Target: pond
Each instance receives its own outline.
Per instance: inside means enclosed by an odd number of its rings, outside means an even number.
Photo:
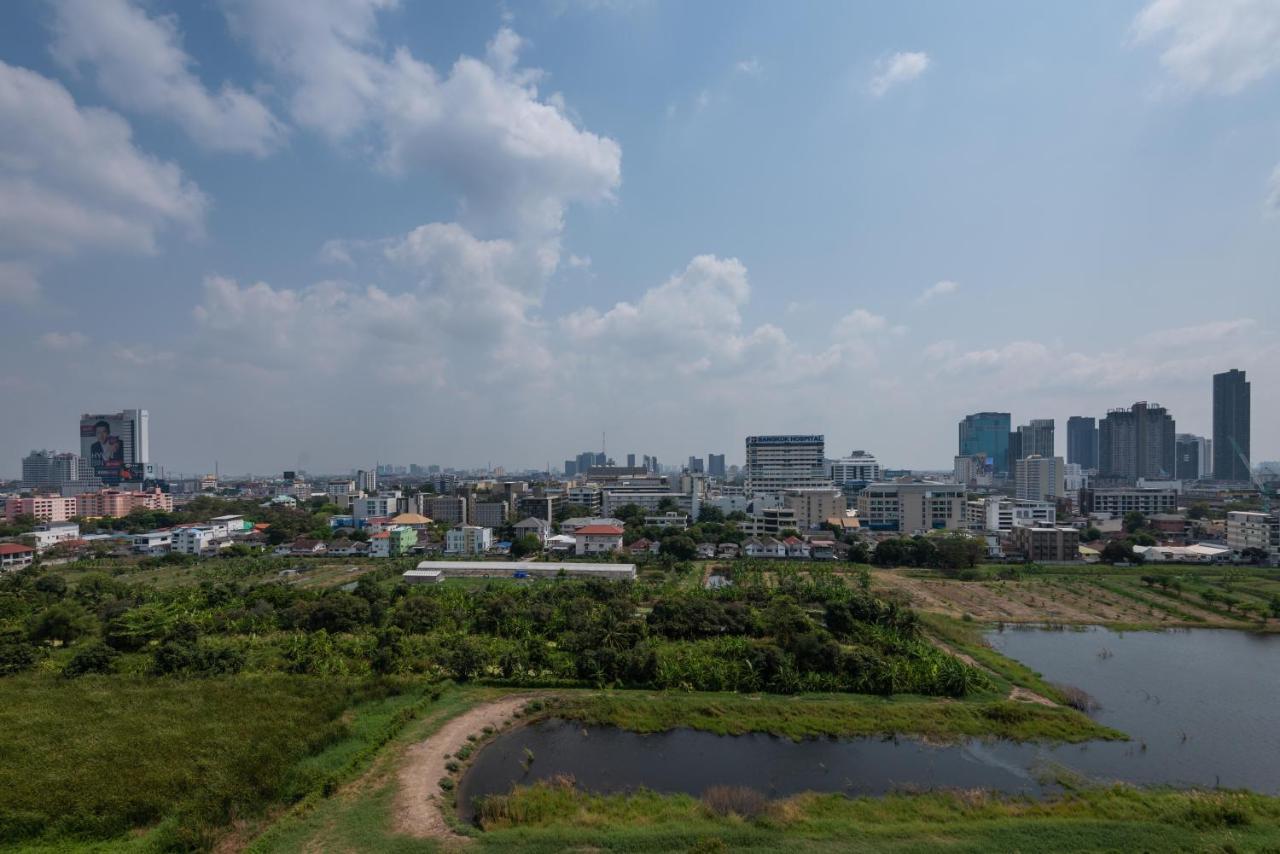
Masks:
[[[685,728],[653,735],[552,719],[509,731],[481,751],[459,785],[458,803],[464,821],[473,819],[472,802],[483,795],[508,792],[512,786],[569,774],[584,790],[606,793],[648,788],[656,791],[699,795],[714,785],[747,786],[776,797],[809,790],[871,796],[898,790],[978,787],[1009,793],[1041,794],[1061,768],[1098,781],[1120,780],[1142,784],[1242,788],[1280,794],[1280,637],[1221,630],[1119,633],[1097,628],[1064,631],[1022,627],[990,634],[994,647],[1043,673],[1047,679],[1081,687],[1102,704],[1094,718],[1131,735],[1132,741],[1050,746],[973,740],[956,745],[928,745],[912,739],[818,739],[796,742],[761,734],[728,737]],[[526,749],[535,757],[526,768]]]

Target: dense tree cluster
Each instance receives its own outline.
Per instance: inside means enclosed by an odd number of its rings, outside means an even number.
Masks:
[[[778,692],[833,691],[962,695],[982,676],[921,638],[917,615],[829,572],[791,573],[764,584],[744,573],[734,585],[715,591],[601,581],[548,581],[526,584],[495,583],[479,589],[451,585],[405,586],[389,567],[364,576],[350,590],[315,590],[272,581],[207,580],[196,586],[155,589],[98,574],[83,576],[70,589],[59,576],[28,569],[0,579],[0,672],[12,673],[33,667],[41,657],[69,647],[75,655],[61,657],[67,677],[124,670],[161,676],[220,675],[244,670],[331,674],[414,673],[460,680],[483,679],[530,685],[583,685]]]

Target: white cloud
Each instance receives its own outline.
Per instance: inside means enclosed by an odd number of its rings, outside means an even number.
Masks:
[[[1163,47],[1160,57],[1161,66],[1185,89],[1222,94],[1234,94],[1280,68],[1280,4],[1274,0],[1152,0],[1138,14],[1133,23],[1134,40],[1139,43],[1159,42]]]
[[[756,57],[746,58],[735,63],[734,69],[737,73],[753,77],[760,76],[763,72],[763,66]]]
[[[32,304],[38,301],[41,291],[40,283],[34,271],[29,265],[18,262],[0,260],[0,303]]]
[[[39,340],[41,347],[47,350],[58,352],[78,350],[84,347],[88,342],[88,338],[80,332],[74,331],[65,333],[54,331],[43,333]]]
[[[127,121],[109,110],[78,107],[64,86],[37,73],[0,62],[0,252],[72,253],[86,246],[153,254],[159,230],[175,225],[199,231],[206,205],[205,197],[177,166],[146,155],[135,147]]]
[[[234,30],[248,38],[259,56],[286,78],[293,120],[334,140],[375,152],[379,165],[393,174],[428,168],[452,183],[461,198],[459,217],[470,228],[495,233],[558,233],[566,207],[573,203],[611,200],[621,180],[621,149],[615,141],[580,128],[559,97],[540,98],[537,86],[543,74],[518,65],[524,40],[504,26],[488,44],[484,60],[462,55],[445,74],[415,58],[407,48],[388,49],[378,33],[378,14],[394,4],[388,0],[329,0],[322,4],[277,3],[272,0],[225,0]]]
[[[888,327],[888,320],[883,316],[874,314],[864,309],[859,308],[841,318],[836,324],[835,332],[838,337],[848,337],[883,331]]]
[[[1180,382],[1190,379],[1200,382],[1223,366],[1252,363],[1274,348],[1270,341],[1254,332],[1256,322],[1250,318],[1228,319],[1150,332],[1128,342],[1117,342],[1112,350],[1076,351],[1059,342],[1018,340],[994,347],[966,350],[952,341],[939,341],[925,349],[924,355],[933,368],[933,377],[971,376],[1004,393],[1053,390],[1085,392],[1106,390],[1145,395],[1145,387],[1158,383]]]
[[[53,55],[62,65],[74,71],[89,66],[100,89],[120,108],[175,121],[197,145],[213,150],[265,156],[284,144],[284,127],[258,97],[226,82],[216,93],[206,89],[193,71],[194,61],[184,50],[175,15],[150,16],[131,0],[55,0]]]
[[[926,52],[898,52],[879,60],[876,64],[874,74],[868,85],[870,93],[877,98],[884,96],[888,91],[897,85],[911,81],[921,76],[930,67],[931,61]]]
[[[959,289],[959,284],[950,280],[941,280],[924,290],[914,301],[915,305],[922,306],[927,304],[938,297],[954,293]]]

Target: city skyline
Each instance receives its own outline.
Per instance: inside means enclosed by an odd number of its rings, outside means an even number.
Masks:
[[[152,460],[176,471],[348,470],[382,460],[531,469],[557,465],[607,431],[610,447],[675,461],[716,451],[738,456],[744,435],[823,432],[831,457],[864,447],[889,467],[947,470],[955,453],[955,421],[977,410],[1012,412],[1015,425],[1053,417],[1063,457],[1066,419],[1147,400],[1169,408],[1180,432],[1213,435],[1210,376],[1237,367],[1263,392],[1279,384],[1280,150],[1268,120],[1280,106],[1280,68],[1271,41],[1248,35],[1280,24],[1280,6],[1252,2],[1200,16],[1165,0],[1044,7],[860,9],[832,3],[795,11],[760,2],[723,9],[662,3],[397,4],[350,0],[307,9],[242,0],[197,4],[17,0],[0,36],[0,305],[12,326],[0,342],[0,472],[13,476],[30,449],[75,450],[61,426],[77,415],[143,405],[153,414]],[[1259,428],[1250,439],[1253,461],[1280,459],[1280,434]],[[1251,412],[1257,426],[1280,421],[1277,397],[1260,392]],[[305,29],[307,48],[283,55],[273,46]]]

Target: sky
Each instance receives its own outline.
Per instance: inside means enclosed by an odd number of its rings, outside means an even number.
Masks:
[[[1253,460],[1280,459],[1280,153],[1280,0],[1084,0],[1074,3],[662,2],[658,0],[538,0],[506,3],[373,0],[11,0],[0,13],[0,470],[16,475],[31,448],[76,449],[79,413],[149,409],[152,460],[172,472],[344,471],[376,462],[543,468],[590,449],[657,455],[665,463],[717,451],[740,463],[750,433],[825,433],[829,457],[866,448],[891,467],[950,468],[960,417],[984,409],[1058,420],[1058,452],[1065,452],[1065,419],[1149,400],[1169,407],[1180,432],[1211,433],[1211,374],[1240,367],[1253,383]]]

